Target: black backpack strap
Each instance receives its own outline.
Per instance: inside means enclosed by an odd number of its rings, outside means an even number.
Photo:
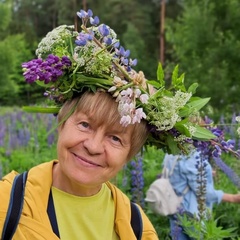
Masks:
[[[142,236],[143,228],[142,217],[140,211],[138,207],[135,203],[131,202],[131,225],[137,239],[137,240],[141,240]]]
[[[23,206],[24,198],[25,187],[28,173],[27,171],[23,173],[18,175],[14,178],[13,184],[11,192],[9,204],[7,213],[3,228],[1,240],[10,240],[14,234],[16,230],[21,214]]]
[[[50,189],[48,204],[47,211],[49,218],[52,228],[52,229],[56,236],[57,235],[60,239],[60,237],[57,221],[55,211],[53,200],[52,193],[52,192]]]

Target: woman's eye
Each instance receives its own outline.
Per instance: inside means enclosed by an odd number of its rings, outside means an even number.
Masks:
[[[86,122],[81,122],[79,123],[80,127],[85,128],[89,128],[89,124]]]
[[[116,136],[112,136],[112,139],[113,141],[121,143],[121,139],[120,138]]]

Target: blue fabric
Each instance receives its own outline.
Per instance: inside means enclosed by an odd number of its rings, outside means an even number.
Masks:
[[[182,195],[182,194],[187,185],[189,188],[186,194],[184,195],[182,203],[182,210],[194,214],[198,214],[198,207],[196,194],[198,185],[197,180],[197,174],[198,172],[196,166],[196,162],[199,157],[199,152],[193,152],[188,156],[183,156],[185,155],[178,156],[178,160],[175,166],[173,173],[170,177],[170,181],[174,189],[178,195]],[[211,211],[214,203],[219,204],[221,201],[224,194],[222,190],[216,190],[214,187],[214,183],[212,173],[212,168],[208,161],[205,162],[207,163],[206,170],[206,178],[207,182],[206,191],[206,207]],[[177,156],[169,155],[165,155],[164,162],[163,162],[170,171],[172,167],[174,160]],[[171,231],[172,233],[176,227],[173,219],[170,219]],[[186,235],[178,238],[176,239],[182,240],[189,239]]]

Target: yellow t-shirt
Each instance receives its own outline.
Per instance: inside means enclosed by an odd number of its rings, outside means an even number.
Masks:
[[[102,188],[96,195],[88,197],[80,197],[66,193],[52,186],[52,191],[54,204],[59,231],[61,240],[120,240],[114,229],[115,210],[114,203],[112,198],[110,189],[104,183]]]

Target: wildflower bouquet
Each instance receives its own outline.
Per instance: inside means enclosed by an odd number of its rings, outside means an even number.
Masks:
[[[109,92],[115,98],[119,105],[119,111],[121,118],[121,124],[125,126],[145,120],[148,122],[150,134],[147,144],[154,145],[160,148],[166,148],[168,152],[175,154],[181,150],[186,150],[191,139],[208,140],[216,137],[210,131],[189,120],[209,101],[209,98],[204,98],[194,97],[197,86],[196,82],[186,89],[184,85],[184,75],[178,76],[178,66],[175,67],[172,76],[172,82],[170,87],[166,89],[164,78],[164,72],[160,63],[158,67],[156,80],[147,80],[142,71],[136,72],[133,68],[137,63],[137,59],[130,59],[130,51],[121,46],[116,34],[113,29],[104,24],[99,24],[99,18],[93,15],[91,10],[86,11],[80,10],[77,14],[82,21],[81,30],[79,33],[73,26],[62,25],[54,29],[46,35],[39,44],[36,53],[38,58],[22,64],[24,72],[23,74],[27,83],[36,83],[45,88],[44,95],[50,99],[52,103],[50,107],[45,108],[37,107],[23,107],[27,111],[35,112],[58,113],[63,103],[84,91],[89,90],[94,92],[100,89]]]

